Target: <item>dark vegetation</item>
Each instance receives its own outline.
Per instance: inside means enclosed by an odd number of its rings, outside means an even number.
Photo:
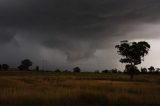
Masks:
[[[29,67],[33,65],[32,64],[31,60],[27,59],[25,59],[21,61],[21,65],[19,66],[18,67],[19,70],[29,70]],[[39,67],[36,67],[36,71],[37,69]]]
[[[126,40],[122,41],[121,40],[121,44],[115,46],[118,50],[118,54],[122,56],[122,58],[120,60],[121,63],[126,63],[126,69],[128,73],[129,74],[130,74],[132,80],[134,76],[134,74],[136,74],[138,70],[136,66],[136,65],[141,64],[141,63],[144,59],[145,58],[143,57],[147,55],[150,48],[150,46],[147,42],[143,41],[137,42],[129,42]]]
[[[44,71],[49,72],[46,70],[41,70],[39,66],[36,66],[35,69],[29,69],[30,65],[29,67],[27,66],[25,66],[21,65],[16,68],[9,68],[11,67],[7,64],[3,64],[1,65],[0,63],[0,71],[15,71],[19,70],[19,72],[22,71]],[[144,68],[138,69],[136,66],[134,69],[134,75],[141,74],[160,74],[160,68],[156,68],[152,66],[148,68]],[[100,70],[102,71],[97,70],[94,72],[91,73],[105,73],[103,74],[108,73],[119,73],[130,74],[131,69],[129,69],[130,67],[130,65],[126,65],[126,67],[124,71],[119,70],[115,68],[116,69],[110,69]],[[65,73],[69,73],[72,72],[77,73],[84,72],[82,71],[81,71],[80,67],[76,67],[74,68],[72,69],[74,70],[63,70],[57,69],[53,71],[49,71],[52,72],[63,73],[61,72]],[[31,60],[30,62],[32,63]]]

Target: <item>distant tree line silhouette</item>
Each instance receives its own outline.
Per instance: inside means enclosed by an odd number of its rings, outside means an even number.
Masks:
[[[33,63],[32,62],[30,59],[26,59],[22,60],[20,65],[16,68],[14,70],[17,71],[18,70],[25,71],[29,71],[31,66],[32,66]],[[9,68],[11,67],[7,64],[3,64],[1,65],[0,63],[0,71],[4,71],[13,70],[12,68]],[[35,70],[39,71],[39,66],[36,66]]]
[[[6,71],[11,67],[7,64],[3,64],[1,65],[0,63],[0,71]]]
[[[153,73],[157,74],[155,73],[160,73],[160,68],[156,68],[152,66],[148,68],[141,68],[141,73],[146,74],[150,73],[151,74],[155,74]]]
[[[32,65],[33,64],[31,60],[29,59],[26,59],[22,60],[20,65],[15,69],[13,70],[18,71],[16,70],[24,71],[41,71],[39,67],[40,66],[36,66],[34,70],[33,68],[32,70],[30,68]],[[152,66],[148,67],[150,68],[144,68],[138,69],[136,66],[134,72],[135,76],[137,74],[156,74],[160,73],[160,68],[156,68]],[[126,65],[126,67],[124,71],[121,71],[115,68],[113,69],[106,69],[101,71],[97,70],[93,72],[95,73],[105,73],[103,74],[108,73],[121,73],[130,74],[130,68],[129,70],[130,65]],[[52,72],[60,73],[63,72],[67,73],[71,72],[78,73],[82,72],[80,68],[81,67],[77,67],[73,68],[73,70],[66,70],[68,69],[64,70],[57,69],[53,71]],[[7,64],[0,64],[0,71],[7,71],[11,70],[10,66]]]
[[[134,71],[135,74],[149,74],[160,73],[160,68],[156,68],[152,66],[148,68],[141,68],[140,70],[136,67]],[[30,70],[30,68],[32,65],[33,64],[31,60],[27,59],[23,59],[25,60],[22,60],[20,65],[18,66],[16,70],[25,71],[34,71],[32,70],[34,69]],[[126,69],[123,71],[121,71],[115,68],[116,69],[110,69],[112,70],[106,69],[101,71],[97,70],[96,69],[95,73],[127,73],[125,74],[131,73],[128,71],[130,71],[128,67],[130,66],[128,65],[126,65]],[[74,67],[72,71],[68,70],[67,69],[63,71],[64,70],[57,69],[54,71],[52,72],[58,72],[56,73],[61,72],[69,72],[80,73],[81,71],[82,70],[78,67]],[[10,70],[10,66],[7,64],[3,64],[1,65],[0,63],[0,71],[6,71]],[[34,70],[39,71],[40,71],[39,66],[36,66]]]

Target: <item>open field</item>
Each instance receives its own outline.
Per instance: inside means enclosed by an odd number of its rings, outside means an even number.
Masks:
[[[122,74],[117,74],[81,73],[63,73],[41,72],[0,72],[0,106],[108,106],[148,106],[160,106],[160,75],[140,75],[134,77],[136,78],[132,81],[129,80],[129,76]]]

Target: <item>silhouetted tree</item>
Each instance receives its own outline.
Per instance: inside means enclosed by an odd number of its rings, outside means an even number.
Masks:
[[[116,69],[112,69],[111,72],[114,73],[118,73],[118,70]]]
[[[160,68],[157,68],[156,71],[156,73],[159,73],[160,72]]]
[[[147,72],[147,68],[141,68],[141,73],[146,74]]]
[[[39,66],[36,66],[36,71],[39,71]]]
[[[81,69],[79,67],[75,67],[73,70],[73,72],[81,72]]]
[[[120,59],[121,64],[122,63],[125,63],[130,66],[126,66],[129,67],[130,67],[129,70],[130,73],[129,73],[131,77],[131,79],[133,79],[135,70],[136,70],[136,65],[141,64],[141,60],[142,61],[144,60],[144,56],[147,55],[150,48],[150,46],[147,42],[143,41],[137,42],[128,42],[126,39],[125,41],[121,41],[121,44],[114,46],[118,49],[117,53],[118,51],[118,54],[122,56],[123,58]]]
[[[3,64],[2,67],[3,70],[6,71],[9,69],[9,65],[5,64]]]
[[[0,63],[0,72],[2,69],[2,65]]]
[[[29,67],[32,66],[32,61],[28,59],[25,59],[21,61],[21,66],[19,66],[23,69],[21,70],[29,70]]]
[[[57,72],[57,73],[62,71],[59,70],[61,69],[57,69],[53,72]]]
[[[107,70],[103,70],[102,73],[109,73],[109,70],[105,69]]]
[[[66,69],[67,70],[62,71],[66,73],[70,72],[70,71]]]
[[[155,72],[155,68],[152,66],[149,68],[148,69],[150,73],[154,73]]]
[[[137,67],[133,65],[127,64],[125,68],[125,73],[130,74],[139,74],[140,72]]]
[[[19,70],[24,70],[24,66],[22,65],[21,65],[17,67]]]

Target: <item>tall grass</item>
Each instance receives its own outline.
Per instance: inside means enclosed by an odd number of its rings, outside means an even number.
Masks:
[[[0,106],[108,106],[148,106],[160,106],[160,77],[155,75],[143,75],[137,76],[134,81],[130,81],[128,76],[121,74],[107,74],[85,73],[59,73],[25,72],[0,72]]]

